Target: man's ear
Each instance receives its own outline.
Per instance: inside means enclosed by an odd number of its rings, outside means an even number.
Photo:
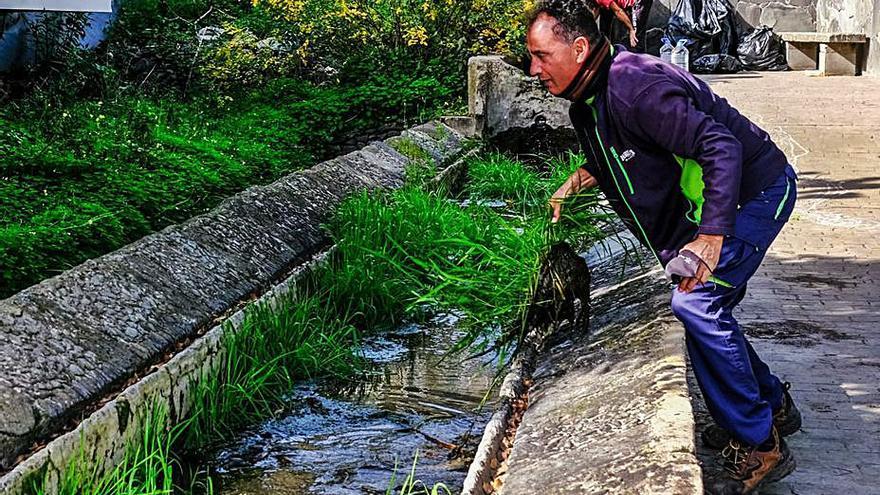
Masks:
[[[576,57],[576,63],[581,64],[586,59],[589,54],[590,48],[590,44],[587,38],[582,35],[574,40],[573,44],[575,49]]]

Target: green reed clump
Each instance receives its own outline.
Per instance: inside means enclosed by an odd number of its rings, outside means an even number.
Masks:
[[[579,164],[576,157],[566,157],[549,165],[562,170],[541,175],[502,155],[491,154],[471,161],[470,192],[474,195],[507,199],[523,209],[520,215],[506,216],[474,202],[464,208],[443,196],[412,187],[385,194],[363,194],[351,198],[341,205],[329,227],[337,246],[341,262],[324,286],[332,287],[332,303],[353,316],[355,325],[364,328],[395,324],[402,319],[419,317],[424,308],[461,310],[469,317],[464,322],[469,332],[461,346],[472,343],[489,327],[510,325],[523,312],[533,290],[542,256],[553,242],[567,240],[581,246],[603,237],[598,225],[609,216],[598,207],[597,193],[590,191],[568,201],[562,223],[552,226],[545,204],[560,177],[566,176]]]
[[[545,203],[548,199],[542,179],[537,172],[527,169],[522,163],[507,155],[499,153],[490,153],[472,158],[467,162],[469,179],[466,189],[472,199],[501,199],[510,201],[521,207],[534,207]]]
[[[341,263],[333,275],[331,300],[356,317],[357,325],[366,328],[397,323],[400,319],[417,317],[426,305],[439,309],[459,309],[471,315],[471,323],[489,323],[506,317],[516,310],[523,292],[527,290],[530,274],[536,268],[542,243],[539,231],[533,228],[519,232],[487,208],[476,206],[463,208],[441,196],[410,187],[387,194],[362,194],[343,202],[329,227],[336,241]]]
[[[440,494],[452,495],[452,491],[443,483],[437,483],[429,488],[424,482],[416,478],[416,469],[418,461],[418,451],[416,451],[410,471],[404,479],[399,491],[395,489],[397,472],[397,464],[396,464],[388,487],[386,490],[386,495],[442,495]]]
[[[123,457],[114,467],[106,472],[101,472],[98,465],[87,459],[83,450],[78,452],[60,474],[57,486],[50,487],[48,473],[34,483],[31,490],[34,495],[145,495],[166,495],[172,493],[188,493],[213,494],[213,485],[203,472],[196,472],[188,480],[182,480],[179,475],[182,470],[182,464],[173,452],[173,447],[189,425],[188,420],[170,427],[167,406],[152,405],[139,413],[139,419],[133,423],[139,429],[138,433],[127,441]],[[187,484],[180,485],[181,480]]]
[[[185,440],[187,450],[192,450],[216,440],[224,439],[243,426],[273,415],[284,396],[294,385],[296,380],[318,376],[348,376],[360,366],[351,347],[357,340],[357,332],[349,322],[345,313],[338,313],[327,304],[326,294],[306,294],[295,291],[271,307],[263,304],[250,307],[239,330],[226,332],[221,363],[216,372],[204,377],[195,388]]]
[[[537,167],[531,167],[505,154],[491,153],[477,156],[469,161],[467,191],[472,198],[505,200],[514,210],[521,212],[519,217],[508,217],[509,221],[520,228],[527,224],[544,230],[546,245],[561,241],[572,243],[579,250],[605,237],[603,230],[614,222],[614,214],[609,208],[600,204],[598,189],[585,190],[569,197],[563,204],[563,214],[558,225],[549,224],[549,199],[564,182],[584,161],[583,155],[568,152],[547,158]]]

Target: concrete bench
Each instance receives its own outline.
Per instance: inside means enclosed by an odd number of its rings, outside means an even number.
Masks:
[[[859,67],[862,48],[866,42],[866,36],[862,34],[808,32],[783,32],[778,34],[786,41],[787,48],[786,53],[788,64],[792,70],[813,70],[818,69],[820,75],[856,75],[860,73]]]

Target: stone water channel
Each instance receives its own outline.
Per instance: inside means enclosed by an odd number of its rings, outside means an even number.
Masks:
[[[314,381],[301,384],[290,393],[284,414],[239,434],[207,458],[219,493],[240,495],[271,494],[325,494],[330,495],[385,494],[389,488],[398,487],[411,468],[417,451],[416,477],[428,486],[442,482],[453,493],[459,492],[483,431],[497,406],[498,358],[494,353],[470,360],[466,353],[448,353],[464,333],[456,327],[462,317],[455,313],[438,313],[423,324],[407,323],[387,332],[365,338],[357,351],[370,365],[364,376],[352,382]],[[635,239],[626,232],[612,232],[582,255],[594,269],[594,286],[612,285],[639,268],[642,260],[633,248]],[[506,205],[503,201],[484,202],[493,209]]]
[[[361,379],[350,383],[328,382],[307,382],[291,391],[284,414],[244,432],[221,449],[209,460],[222,494],[357,494],[386,493],[396,469],[398,486],[411,469],[414,455],[418,452],[417,477],[430,486],[441,481],[457,494],[486,421],[493,412],[495,397],[490,391],[496,372],[495,357],[488,355],[473,360],[462,354],[446,354],[464,333],[456,328],[460,316],[453,314],[437,314],[424,324],[406,324],[382,335],[365,338],[359,351],[371,366]]]
[[[244,431],[206,457],[217,493],[233,495],[277,494],[317,494],[336,495],[385,494],[390,489],[399,488],[416,461],[416,478],[430,488],[440,482],[453,493],[459,493],[486,425],[498,403],[497,386],[503,373],[496,352],[472,358],[467,351],[453,352],[454,346],[466,333],[457,326],[464,315],[453,311],[434,314],[423,323],[406,323],[387,331],[364,337],[356,351],[368,365],[364,374],[350,381],[315,380],[302,383],[289,393],[283,414]],[[504,213],[507,202],[480,200],[481,205]],[[489,330],[484,338],[498,338],[497,331]],[[452,200],[464,208],[472,202]]]
[[[456,342],[466,334],[457,326],[463,315],[452,312],[436,314],[423,324],[409,323],[363,339],[357,351],[369,365],[363,377],[347,382],[320,380],[303,383],[290,392],[283,414],[240,433],[206,459],[219,493],[239,495],[274,494],[324,494],[328,495],[383,494],[401,485],[417,457],[416,478],[429,487],[440,482],[453,493],[459,493],[483,432],[499,402],[497,387],[504,376],[496,353],[469,359],[467,351],[451,353]],[[611,231],[609,236],[582,255],[591,263],[618,261],[599,270],[597,281],[604,284],[620,277],[634,260],[624,255],[635,240]],[[502,214],[508,213],[505,201],[482,200],[478,203]],[[465,199],[457,203],[466,208],[472,201]]]

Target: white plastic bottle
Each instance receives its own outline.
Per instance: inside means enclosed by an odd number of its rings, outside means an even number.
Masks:
[[[684,71],[689,71],[689,52],[685,45],[686,45],[687,39],[680,39],[671,53],[671,60],[672,64],[681,67]]]
[[[660,57],[663,62],[671,63],[672,57],[672,53],[674,49],[673,45],[668,37],[662,37],[663,44],[660,50]]]

